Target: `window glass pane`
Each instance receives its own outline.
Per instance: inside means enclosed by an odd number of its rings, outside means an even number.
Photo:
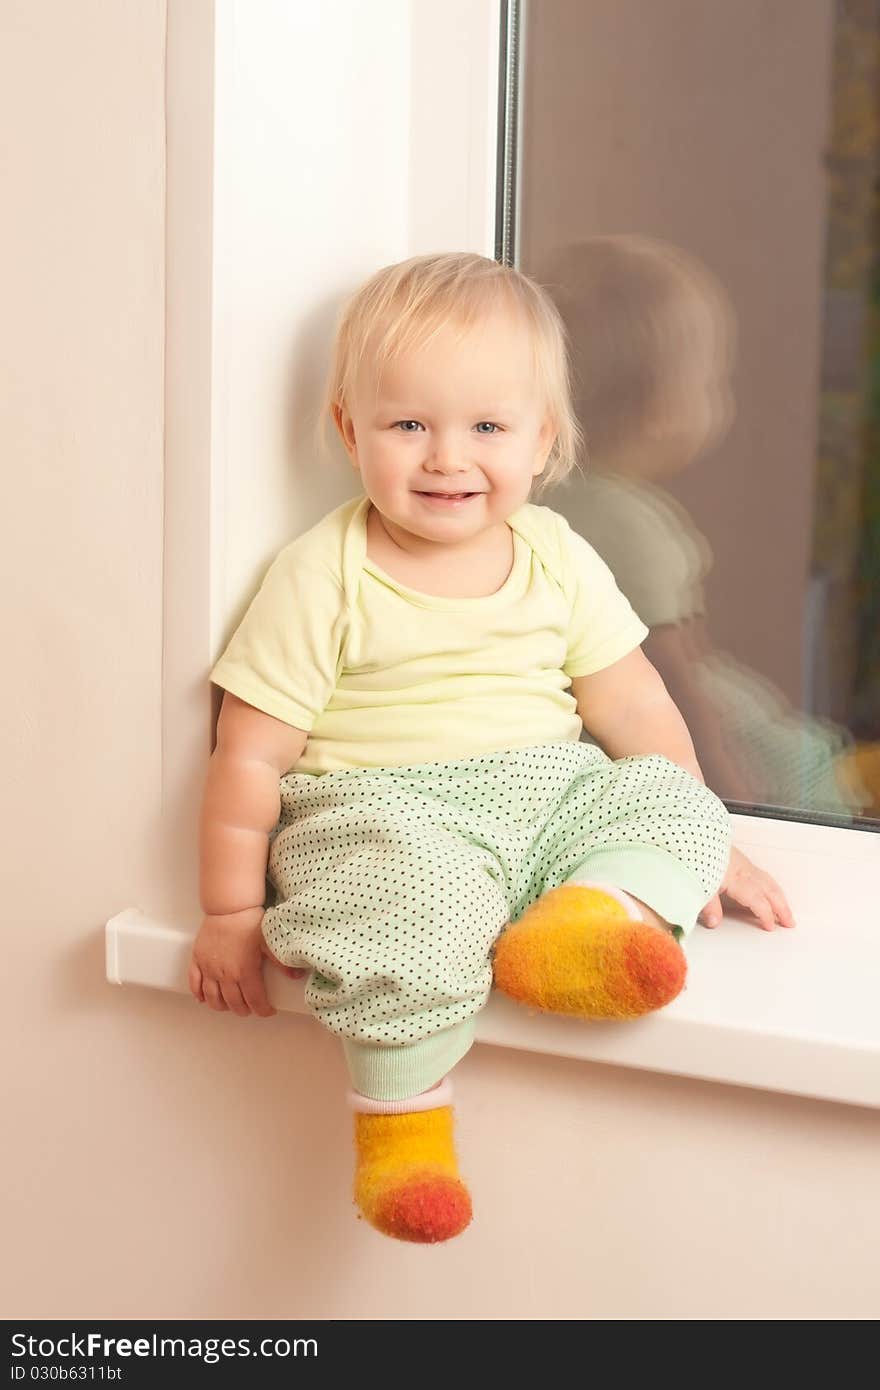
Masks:
[[[875,829],[880,825],[880,28],[880,0],[739,0],[734,4],[678,0],[556,0],[526,6],[521,17],[520,135],[513,262],[548,288],[563,315],[572,348],[576,409],[587,443],[579,468],[538,500],[560,511],[599,550],[651,631],[645,647],[687,720],[707,783],[734,808]]]

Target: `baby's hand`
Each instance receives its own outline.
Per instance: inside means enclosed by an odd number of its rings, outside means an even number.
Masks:
[[[252,1012],[262,1017],[271,1017],[277,1012],[267,999],[262,971],[263,955],[274,959],[265,947],[261,930],[264,907],[223,915],[206,914],[194,943],[189,970],[189,987],[195,998],[218,1011],[230,1010],[239,1016],[249,1016]],[[304,973],[275,962],[281,970],[295,978]]]
[[[770,875],[756,866],[743,854],[734,848],[731,853],[727,871],[719,892],[745,907],[758,919],[757,923],[762,930],[773,931],[777,922],[788,928],[795,927],[795,921],[782,889]],[[721,922],[723,911],[720,896],[715,895],[700,914],[700,919],[706,927],[715,927]]]

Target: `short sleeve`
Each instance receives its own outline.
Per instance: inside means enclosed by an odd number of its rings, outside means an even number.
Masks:
[[[307,732],[328,703],[337,683],[346,626],[346,612],[342,585],[335,575],[312,562],[303,563],[294,542],[277,556],[220,659],[210,672],[210,680],[256,708]]]
[[[650,632],[618,586],[611,570],[595,549],[560,516],[571,611],[566,661],[563,672],[572,679],[605,669],[641,645]]]

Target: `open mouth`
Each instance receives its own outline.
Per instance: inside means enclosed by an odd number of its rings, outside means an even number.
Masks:
[[[462,502],[481,494],[474,492],[448,493],[417,492],[417,495],[431,501],[437,501],[445,503]]]

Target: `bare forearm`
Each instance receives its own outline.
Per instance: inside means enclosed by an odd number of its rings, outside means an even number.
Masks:
[[[199,826],[200,864],[200,897],[202,912],[213,915],[227,915],[261,906],[264,902],[269,833],[277,822],[280,810],[279,776],[276,767],[264,761],[239,757],[218,746],[210,759],[203,794]]]
[[[744,768],[736,759],[728,743],[721,715],[698,675],[703,648],[707,646],[701,625],[694,620],[676,627],[666,626],[654,628],[642,647],[661,677],[670,697],[686,722],[708,783],[719,795],[742,801],[755,800],[756,788],[752,786]]]
[[[607,720],[601,729],[591,728],[589,731],[610,758],[617,759],[632,756],[659,754],[682,767],[700,781],[704,780],[688,729],[676,705],[668,695],[650,699],[637,706],[630,706],[624,716],[614,721]]]

